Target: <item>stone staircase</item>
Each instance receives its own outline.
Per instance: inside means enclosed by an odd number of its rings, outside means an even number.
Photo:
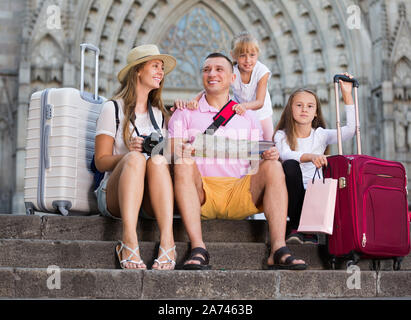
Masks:
[[[319,298],[323,299],[348,298],[411,298],[411,256],[405,257],[400,271],[392,271],[392,260],[382,260],[379,271],[372,270],[372,261],[362,260],[355,269],[347,269],[345,261],[337,264],[337,270],[328,270],[326,247],[322,245],[289,245],[292,252],[310,265],[307,271],[265,271],[265,262],[268,255],[268,231],[266,222],[261,220],[228,221],[222,220],[203,221],[203,236],[211,257],[212,271],[186,271],[118,270],[114,250],[116,241],[121,238],[122,222],[97,216],[81,217],[76,216],[38,215],[29,216],[13,215],[0,215],[0,298],[25,299],[49,298],[76,299],[88,298],[99,299],[235,299],[306,299]],[[157,253],[159,235],[155,220],[139,220],[138,231],[143,261],[150,267]],[[183,263],[189,252],[189,243],[181,219],[175,218],[174,222],[175,238],[178,256],[177,264]]]

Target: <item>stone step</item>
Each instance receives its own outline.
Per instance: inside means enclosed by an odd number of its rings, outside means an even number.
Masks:
[[[51,265],[56,265],[61,268],[114,269],[118,267],[115,252],[115,246],[117,242],[111,241],[60,240],[0,239],[0,267],[13,267],[46,268]],[[266,262],[269,252],[269,246],[263,243],[238,243],[206,242],[207,248],[210,254],[210,263],[214,270],[259,270],[266,269]],[[305,260],[311,270],[329,269],[326,248],[320,245],[291,245],[287,245],[295,256]],[[142,258],[150,269],[158,252],[158,243],[141,241],[140,245]],[[188,257],[190,247],[188,242],[177,242],[177,265],[181,265]],[[358,267],[362,270],[372,270],[372,264],[370,260],[364,259],[359,262]],[[392,270],[393,261],[390,259],[381,261],[381,270]],[[404,270],[411,270],[411,256],[406,256],[400,268]],[[336,269],[347,269],[346,261],[340,261]]]
[[[389,272],[391,271],[362,271],[357,274],[351,274],[344,271],[320,271],[316,270],[296,271],[251,271],[247,270],[225,271],[216,270],[206,271],[160,271],[83,269],[9,268],[0,268],[0,298],[59,299],[165,299],[181,300],[188,299],[234,299],[255,300],[278,299],[307,299],[318,298],[322,299],[395,298],[411,298],[411,271]]]
[[[0,214],[0,238],[5,239],[36,239],[59,240],[83,240],[106,241],[116,241],[122,238],[122,221],[111,219],[99,216],[70,216],[66,217],[57,215],[37,215],[29,216]],[[205,242],[267,242],[268,238],[268,229],[266,221],[262,220],[244,220],[240,221],[226,220],[210,220],[208,221],[202,221],[202,226],[203,238]],[[139,219],[137,230],[140,241],[159,241],[159,233],[156,221],[145,219]],[[175,241],[185,242],[189,241],[181,219],[175,218],[173,224],[174,235]]]

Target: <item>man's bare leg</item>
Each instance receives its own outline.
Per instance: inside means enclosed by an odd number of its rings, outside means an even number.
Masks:
[[[174,186],[176,201],[186,230],[191,243],[191,248],[201,247],[205,249],[206,247],[202,237],[201,220],[201,206],[205,201],[205,194],[203,189],[201,175],[195,162],[185,159],[179,159],[174,166]],[[200,262],[196,260],[189,260],[185,263],[192,264],[199,264]]]
[[[260,165],[257,173],[251,176],[251,181],[250,190],[253,202],[257,205],[263,204],[265,214],[269,227],[271,250],[267,263],[269,265],[273,265],[274,263],[273,255],[276,250],[286,245],[285,240],[286,224],[288,200],[288,195],[285,180],[285,176],[280,162],[275,160],[265,160],[260,162]],[[305,263],[303,260],[294,260],[293,264],[300,264]],[[283,262],[290,255],[284,255],[281,260]]]

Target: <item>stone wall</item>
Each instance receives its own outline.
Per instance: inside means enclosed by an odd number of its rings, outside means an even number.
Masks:
[[[20,64],[21,36],[23,20],[24,1],[20,0],[3,0],[0,11],[0,97],[0,213],[10,213],[12,196],[15,189],[15,164],[16,142],[18,134],[17,129],[17,112],[18,90],[18,76]]]
[[[162,50],[177,57],[179,66],[167,79],[164,94],[165,101],[170,105],[175,98],[190,98],[200,89],[199,74],[202,58],[211,51],[229,52],[231,39],[234,34],[245,29],[253,33],[259,40],[262,52],[260,58],[272,71],[269,87],[274,109],[273,122],[277,122],[289,94],[297,87],[310,87],[317,91],[329,127],[335,127],[334,94],[331,79],[335,73],[348,71],[357,76],[361,84],[359,95],[363,152],[374,156],[401,161],[407,166],[408,173],[411,167],[410,65],[410,30],[411,2],[396,0],[312,0],[308,1],[282,0],[143,0],[6,0],[0,11],[1,25],[7,27],[0,29],[1,42],[0,63],[1,76],[0,91],[0,142],[1,152],[0,191],[0,211],[23,212],[25,124],[30,95],[35,91],[50,87],[79,87],[79,44],[83,42],[93,43],[101,49],[99,90],[101,95],[110,98],[117,86],[116,74],[125,63],[127,52],[134,46],[145,43],[157,43]],[[92,90],[93,58],[88,54],[86,61],[86,89]],[[344,143],[344,153],[353,153],[356,145],[351,141]]]

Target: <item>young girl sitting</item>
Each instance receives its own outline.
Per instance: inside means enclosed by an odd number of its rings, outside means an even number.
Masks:
[[[337,143],[337,129],[325,129],[326,125],[322,113],[319,99],[313,91],[306,89],[298,89],[290,96],[275,131],[274,140],[279,151],[285,174],[289,198],[288,215],[289,219],[287,243],[318,243],[316,236],[305,235],[297,232],[307,183],[313,177],[316,168],[327,166],[327,159],[324,154],[328,145]],[[353,138],[355,131],[355,113],[352,95],[352,83],[339,80],[346,113],[347,125],[341,128],[342,141]],[[345,73],[348,77],[353,78],[349,74]]]
[[[258,59],[260,51],[257,40],[248,32],[244,31],[233,38],[231,55],[234,61],[234,72],[236,76],[234,83],[231,86],[234,96],[234,100],[238,103],[235,110],[237,114],[242,115],[248,110],[255,110],[262,127],[264,140],[272,141],[273,137],[274,129],[272,118],[273,111],[270,96],[267,89],[268,80],[271,75],[270,70],[262,63]],[[196,109],[198,106],[198,102],[201,98],[204,92],[200,92],[195,98],[187,103],[181,100],[176,100],[173,106],[180,109],[186,107],[190,109]]]

